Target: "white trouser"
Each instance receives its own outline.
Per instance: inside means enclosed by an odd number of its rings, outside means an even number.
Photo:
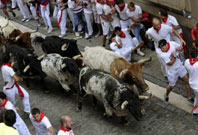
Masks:
[[[69,8],[65,9],[67,10],[67,14],[68,14],[70,20],[71,20],[73,27],[73,31],[75,31],[75,25],[73,11]]]
[[[94,18],[94,22],[98,24],[101,24],[100,16],[98,15],[97,11],[93,11]]]
[[[26,4],[24,5],[23,6],[22,0],[17,0],[17,3],[21,13],[22,14],[24,19],[26,19],[30,18],[30,13],[28,8]]]
[[[31,3],[30,8],[31,12],[33,17],[34,17],[35,20],[39,19],[38,15],[37,14],[37,5],[35,6],[34,7]]]
[[[195,95],[194,102],[194,107],[197,103],[198,105],[198,89],[193,89]],[[198,108],[193,111],[194,114],[198,114]]]
[[[50,15],[49,5],[48,3],[46,7],[42,5],[40,5],[41,9],[41,15],[43,20],[46,27],[49,27],[49,29],[53,29],[50,18],[49,14]]]
[[[16,128],[16,129],[20,134],[21,135],[31,135],[31,134],[25,123],[19,115],[18,116],[16,123],[12,126]]]
[[[15,105],[16,103],[15,96],[16,94],[19,95],[18,90],[16,86],[15,85],[12,89],[8,89],[8,91],[4,86],[3,91],[7,96],[9,101]],[[26,90],[22,87],[20,86],[21,89],[24,94],[24,96],[22,100],[23,100],[24,110],[24,112],[30,112],[30,106],[29,99],[29,95]]]
[[[131,24],[130,19],[124,21],[122,20],[120,20],[121,29],[123,29],[128,28]]]
[[[16,8],[17,4],[17,1],[16,0],[12,0],[12,8]]]
[[[55,4],[53,14],[53,18],[57,19],[58,12],[59,10],[57,6]]]
[[[86,13],[84,12],[87,25],[89,37],[90,36],[93,34],[93,26],[92,28],[93,22],[93,13]]]
[[[58,14],[57,20],[61,31],[61,35],[65,35],[67,30],[66,26],[67,18],[67,13],[66,9],[59,9]]]

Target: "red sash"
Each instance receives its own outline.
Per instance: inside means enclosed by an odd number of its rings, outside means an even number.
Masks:
[[[159,33],[159,32],[161,28],[161,23],[160,25],[160,29],[155,29],[157,28],[153,27],[156,32]]]
[[[73,129],[66,129],[62,126],[61,125],[60,130],[61,130],[65,132],[71,131]]]
[[[57,27],[60,27],[60,23],[61,23],[63,11],[65,8],[64,8],[62,9],[61,10],[61,14],[59,20],[57,24]]]
[[[166,23],[168,19],[168,14],[166,17],[162,18],[163,23]]]
[[[3,105],[1,106],[0,107],[1,108],[5,108],[6,103],[7,105],[8,99],[7,97]]]
[[[121,38],[125,38],[126,37],[125,33],[121,31],[121,34],[119,35]]]
[[[198,58],[191,58],[189,59],[190,65],[194,66],[193,65],[198,61]]]

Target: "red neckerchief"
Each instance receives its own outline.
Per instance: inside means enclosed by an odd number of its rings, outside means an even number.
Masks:
[[[160,25],[160,29],[157,29],[153,26],[154,29],[158,34],[161,28],[161,23]]]
[[[8,99],[7,97],[3,105],[1,106],[0,107],[1,108],[5,108],[6,103],[7,105]]]
[[[65,132],[71,131],[73,129],[66,129],[62,126],[61,125],[60,130],[61,130]]]
[[[166,23],[168,19],[168,14],[166,17],[162,18],[163,23]]]
[[[189,59],[190,65],[194,65],[197,61],[198,63],[198,58],[191,58]]]
[[[11,64],[5,63],[6,64],[2,64],[1,67],[4,66],[12,67],[11,66]]]
[[[40,113],[40,117],[39,121],[34,120],[37,122],[41,122],[44,117],[45,116],[43,112]]]
[[[124,32],[122,30],[120,35],[118,35],[122,38],[125,38],[126,36]]]
[[[170,43],[168,42],[167,44],[168,48],[166,52],[168,52],[170,48]]]
[[[124,5],[121,7],[118,6],[121,13],[123,11],[125,7],[125,2]]]

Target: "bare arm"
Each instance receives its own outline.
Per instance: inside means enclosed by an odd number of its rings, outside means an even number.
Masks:
[[[172,54],[173,58],[170,59],[172,60],[168,63],[166,64],[170,66],[171,66],[175,63],[177,54],[175,53],[177,52],[173,52]]]
[[[48,128],[48,130],[50,133],[50,135],[55,135],[54,128],[52,126]]]
[[[23,80],[24,79],[20,77],[15,74],[14,73],[13,78],[16,82],[22,82]]]
[[[173,28],[173,33],[179,38],[182,44],[186,45],[186,43],[182,38],[178,32],[174,29]]]
[[[130,31],[137,25],[133,24],[128,28],[127,27],[127,31]]]
[[[176,25],[171,26],[173,27],[173,29],[177,30],[181,28],[179,25],[175,26]]]

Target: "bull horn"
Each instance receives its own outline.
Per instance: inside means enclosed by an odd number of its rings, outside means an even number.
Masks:
[[[81,55],[77,55],[72,57],[75,61],[76,60],[81,57]]]
[[[121,106],[121,108],[123,111],[128,103],[128,101],[124,101]]]
[[[135,48],[131,48],[133,49],[131,50],[132,52],[135,51],[140,48],[144,45],[144,41],[140,42]]]
[[[62,69],[66,67],[66,64],[62,64],[61,67]]]
[[[123,77],[126,73],[128,70],[129,69],[125,69],[121,71],[119,75],[119,78],[123,78]]]
[[[15,41],[18,41],[20,37],[20,35],[18,35],[15,39]]]
[[[68,45],[67,44],[63,44],[61,48],[62,51],[66,51],[68,47]]]
[[[2,29],[8,26],[9,22],[9,20],[7,20],[6,25],[2,27],[0,27]]]
[[[28,33],[32,34],[30,33],[36,33],[38,30],[38,26],[36,29]]]
[[[45,53],[44,55],[42,55],[38,57],[37,56],[37,60],[39,60],[39,61],[43,59],[45,57]]]
[[[149,99],[151,97],[147,96],[139,95],[139,99]]]
[[[28,64],[23,71],[25,74],[30,68],[30,66]]]
[[[142,59],[137,62],[140,64],[145,64],[143,63],[152,61],[152,57],[150,55],[150,58],[148,58]]]

